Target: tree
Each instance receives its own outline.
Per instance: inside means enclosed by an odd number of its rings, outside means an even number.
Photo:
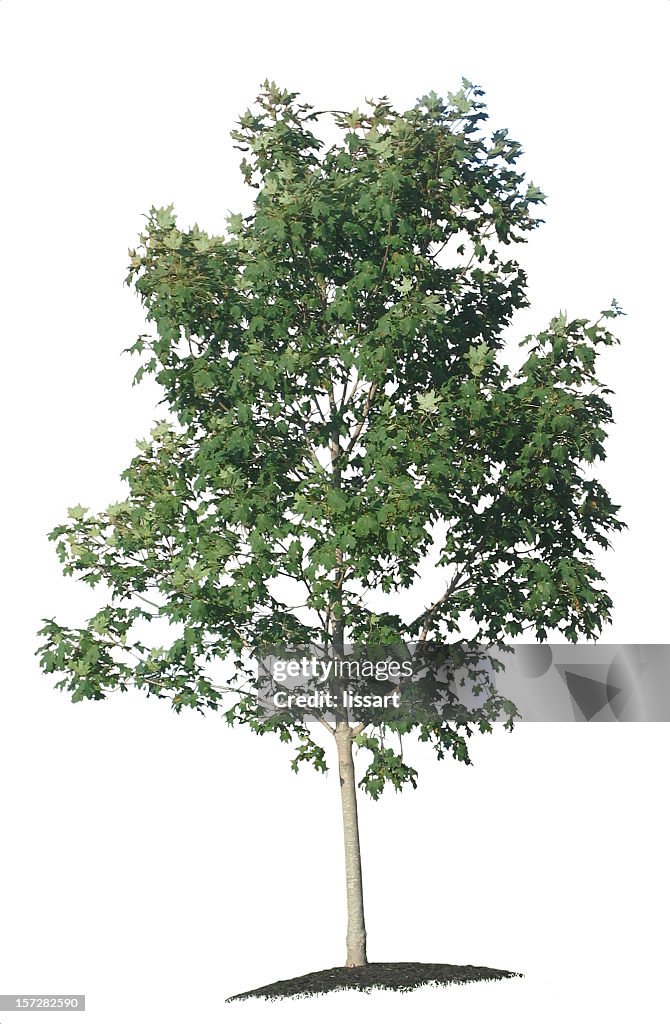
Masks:
[[[621,525],[609,496],[590,470],[604,456],[609,392],[594,375],[597,350],[614,342],[607,321],[621,312],[615,302],[594,322],[557,315],[543,332],[525,339],[524,364],[514,373],[500,357],[514,312],[527,306],[525,273],[509,251],[541,221],[533,211],[546,197],[515,168],[522,149],[503,129],[486,136],[483,91],[466,82],[445,101],[432,92],[401,114],[384,98],[352,112],[318,112],[268,81],[232,134],[243,155],[242,173],[255,195],[251,214],[230,216],[225,237],[179,228],[172,207],[151,210],[128,274],[155,328],[128,349],[142,359],[135,381],[150,373],[162,388],[168,418],[157,423],[123,474],[127,495],[97,515],[78,504],[51,534],[66,573],[107,589],[104,606],[80,629],[44,620],[40,664],[76,702],[135,687],[171,701],[175,709],[224,710],[226,719],[295,744],[294,770],[304,761],[326,770],[325,734],[336,742],[345,840],[348,966],[367,963],[353,751],[364,750],[370,759],[358,785],[376,800],[386,785],[416,784],[416,771],[406,762],[401,737],[409,733],[466,763],[471,730],[490,731],[495,720],[511,727],[515,709],[491,687],[475,712],[356,718],[340,707],[334,717],[260,713],[253,659],[261,650],[319,645],[340,659],[347,645],[500,644],[528,629],[540,640],[556,629],[571,641],[596,637],[612,606],[593,558]],[[421,560],[431,553],[444,578],[443,592],[410,621],[385,609],[379,595],[401,593],[416,579]],[[170,625],[171,642],[151,647],[145,631],[157,617]],[[314,133],[327,115],[339,134],[328,146]]]

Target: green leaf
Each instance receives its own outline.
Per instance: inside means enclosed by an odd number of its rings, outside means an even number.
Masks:
[[[82,521],[88,511],[88,509],[79,504],[68,508],[67,510],[69,517],[78,521]]]
[[[434,414],[438,412],[439,408],[439,401],[438,397],[434,391],[431,390],[417,396],[417,403],[421,412],[427,414]]]

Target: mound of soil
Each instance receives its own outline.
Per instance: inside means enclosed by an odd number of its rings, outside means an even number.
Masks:
[[[257,997],[268,999],[307,997],[345,989],[369,992],[375,989],[388,989],[405,992],[427,985],[444,985],[518,977],[523,975],[504,970],[468,965],[431,964],[407,962],[394,963],[386,962],[353,968],[336,967],[277,982],[229,997],[227,1002]]]

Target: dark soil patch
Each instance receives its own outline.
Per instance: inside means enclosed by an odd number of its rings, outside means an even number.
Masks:
[[[444,985],[522,977],[520,974],[504,970],[468,965],[431,964],[407,962],[389,963],[371,963],[364,967],[349,968],[337,967],[281,981],[229,997],[228,1002],[256,997],[270,999],[312,996],[340,990],[355,990],[368,992],[375,989],[388,989],[403,992],[410,991],[426,985]]]

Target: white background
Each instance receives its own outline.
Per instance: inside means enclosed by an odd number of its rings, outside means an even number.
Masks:
[[[155,416],[152,385],[131,391],[132,359],[119,355],[144,327],[139,304],[122,284],[128,255],[150,206],[174,202],[181,221],[215,232],[248,202],[228,132],[268,76],[321,107],[350,108],[385,93],[401,108],[425,92],[458,89],[461,74],[486,88],[493,127],[505,126],[525,146],[524,169],[549,196],[545,222],[523,251],[533,308],[518,319],[518,333],[541,327],[562,307],[571,315],[595,316],[615,295],[629,315],[617,324],[624,344],[605,359],[601,372],[617,394],[608,463],[601,473],[630,527],[602,562],[616,606],[608,642],[666,643],[668,551],[666,494],[667,380],[667,55],[670,8],[668,1],[559,3],[266,3],[236,5],[135,0],[104,4],[2,0],[0,6],[0,93],[2,97],[2,232],[3,652],[0,694],[0,992],[86,992],[89,1024],[331,1019],[342,1010],[358,1020],[377,1012],[392,1021],[423,1013],[464,1021],[611,1020],[665,1021],[668,901],[666,808],[670,725],[530,725],[473,743],[474,768],[435,762],[419,750],[420,789],[361,807],[370,958],[484,964],[525,972],[525,980],[397,994],[342,994],[300,1003],[222,1005],[230,993],[343,962],[344,913],[338,790],[333,775],[291,774],[285,747],[195,715],[175,717],[167,706],[131,693],[106,702],[72,705],[40,675],[32,651],[42,615],[76,624],[92,606],[90,592],[63,578],[46,533],[73,503],[103,508],[120,494],[118,476]]]

